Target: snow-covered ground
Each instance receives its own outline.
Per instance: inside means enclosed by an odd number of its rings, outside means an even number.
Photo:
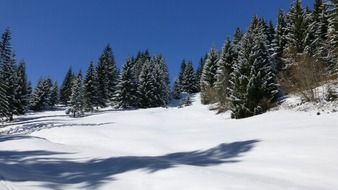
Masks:
[[[61,111],[53,111],[23,116],[16,119],[16,123],[1,127],[0,146],[0,190],[15,189],[29,190],[34,189],[61,189],[154,190],[171,190],[175,189],[194,190],[332,190],[338,189],[338,113],[323,113],[317,116],[317,110],[309,112],[299,112],[282,109],[247,119],[231,120],[228,113],[217,115],[206,106],[200,105],[198,95],[191,106],[179,109],[174,107],[126,111],[103,110],[97,114],[82,118],[70,118]]]

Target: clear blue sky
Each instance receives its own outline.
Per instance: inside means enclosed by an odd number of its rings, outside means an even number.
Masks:
[[[74,70],[80,69],[85,70],[91,60],[96,61],[107,43],[111,43],[119,68],[123,63],[125,58],[136,54],[138,50],[149,49],[151,53],[162,53],[166,59],[172,79],[176,77],[180,63],[183,58],[190,60],[196,65],[201,57],[212,47],[220,48],[226,38],[232,35],[236,27],[246,28],[254,14],[275,22],[277,12],[279,8],[287,10],[293,0],[0,0],[0,28],[1,34],[7,26],[11,28],[13,38],[12,43],[18,60],[25,59],[27,63],[27,70],[29,78],[35,83],[42,76],[49,76],[61,83],[68,68],[72,66]],[[303,4],[312,6],[313,0],[303,0]]]

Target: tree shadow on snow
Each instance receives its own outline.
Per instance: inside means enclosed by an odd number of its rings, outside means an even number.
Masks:
[[[95,159],[82,162],[64,158],[56,157],[61,154],[69,154],[69,153],[41,151],[0,151],[0,175],[6,180],[15,182],[30,181],[42,182],[47,187],[54,189],[63,189],[63,185],[76,184],[85,184],[82,188],[95,189],[108,181],[115,180],[114,175],[136,170],[142,170],[149,173],[185,165],[200,167],[204,167],[222,164],[240,162],[239,158],[242,154],[250,151],[260,140],[250,140],[246,141],[240,141],[227,144],[221,144],[215,147],[201,151],[181,152],[168,154],[160,156],[130,156],[114,157],[102,159]]]

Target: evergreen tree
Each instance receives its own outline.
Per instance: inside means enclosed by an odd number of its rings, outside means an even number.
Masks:
[[[0,121],[1,121],[7,118],[8,114],[8,102],[6,94],[6,87],[2,80],[0,80]]]
[[[23,60],[19,65],[16,72],[16,76],[17,80],[15,86],[16,86],[15,91],[15,101],[14,105],[15,105],[16,114],[24,114],[28,108],[30,95],[28,91],[28,85],[26,72],[25,67],[25,63]]]
[[[193,67],[192,63],[190,60],[186,65],[184,69],[184,70],[181,83],[181,88],[182,92],[192,93],[196,93],[197,91],[197,85],[198,87],[197,81],[195,77],[196,77]]]
[[[67,106],[69,104],[70,98],[72,91],[72,87],[74,76],[73,71],[72,73],[72,68],[69,68],[62,84],[60,90],[60,101],[62,104]]]
[[[51,108],[51,101],[50,103],[51,98],[52,82],[52,80],[48,78],[46,79],[40,79],[35,90],[34,91],[31,97],[31,104],[30,102],[31,107],[30,108],[34,111],[39,111]]]
[[[49,104],[50,107],[55,107],[59,102],[59,88],[57,82],[55,81],[51,88]]]
[[[99,63],[97,64],[102,65],[101,69],[102,68],[106,69],[104,70],[102,78],[103,78],[106,80],[104,84],[106,89],[106,93],[108,93],[104,96],[109,100],[113,97],[116,84],[117,84],[118,75],[119,75],[115,61],[113,54],[112,49],[109,44],[108,44],[103,51],[103,52],[99,59]]]
[[[305,40],[307,33],[305,14],[301,4],[301,0],[295,0],[287,16],[287,20],[286,35],[287,42],[285,52],[288,58],[288,63],[291,64],[295,61],[298,55],[303,53],[304,52],[305,44]]]
[[[158,55],[153,57],[154,64],[157,65],[153,68],[155,68],[158,75],[157,81],[160,83],[161,93],[161,101],[162,105],[160,106],[165,106],[168,104],[170,97],[170,86],[169,88],[170,82],[168,69],[163,56],[162,55]]]
[[[228,87],[229,89],[229,84],[230,74],[231,74],[233,70],[234,56],[233,47],[231,41],[228,39],[224,45],[219,59],[217,63],[217,67],[216,78],[217,80],[215,84],[215,88],[217,91],[217,97],[221,107],[224,107],[228,101],[229,96],[229,92]]]
[[[122,69],[122,71],[120,75],[119,82],[116,89],[115,100],[116,107],[124,109],[136,108],[138,104],[137,89],[137,83],[134,77],[133,76],[133,60],[130,58],[128,58]]]
[[[3,87],[5,88],[5,94],[6,92],[8,106],[7,113],[7,117],[10,121],[13,120],[13,116],[16,112],[16,108],[15,103],[16,103],[15,96],[16,81],[17,81],[16,77],[16,73],[15,56],[12,52],[12,48],[10,42],[11,38],[11,34],[9,30],[10,29],[6,29],[2,36],[0,44],[0,64],[2,67],[0,75],[1,79],[4,83]]]
[[[90,112],[93,111],[94,111],[94,107],[98,108],[99,104],[98,105],[97,92],[97,86],[98,86],[94,68],[94,66],[93,62],[91,62],[87,70],[87,71],[84,82],[84,98],[85,110]]]
[[[206,60],[208,55],[206,54],[204,57],[200,58],[199,64],[197,69],[196,70],[195,76],[196,76],[197,87],[197,91],[200,92],[200,83],[202,82],[200,82],[202,74],[202,69],[203,71],[204,64]]]
[[[139,95],[139,106],[142,108],[147,108],[165,106],[165,103],[163,91],[163,75],[161,75],[160,69],[158,64],[153,60],[155,59],[151,59],[151,60],[146,62],[143,67],[139,79],[138,93]]]
[[[267,37],[262,30],[264,30],[257,17],[254,17],[248,31],[241,40],[241,48],[237,63],[233,66],[234,70],[231,75],[230,86],[230,96],[232,113],[232,117],[237,118],[242,118],[251,116],[262,113],[266,110],[277,92],[277,88],[275,82],[275,76],[272,69],[271,56],[270,58],[267,46]]]
[[[203,68],[202,75],[200,83],[201,91],[201,100],[203,104],[206,104],[213,103],[216,99],[215,83],[217,79],[216,77],[217,67],[217,63],[219,59],[219,57],[218,53],[216,49],[212,48],[208,54],[208,58],[206,60]]]
[[[71,98],[70,103],[70,108],[65,112],[68,114],[72,117],[79,117],[84,116],[84,91],[81,72],[80,71],[76,78],[73,81]]]
[[[285,66],[284,56],[284,52],[286,52],[287,38],[287,28],[286,30],[287,25],[286,16],[282,10],[280,10],[278,14],[278,18],[276,30],[276,36],[273,45],[275,52],[276,67],[276,71],[281,71]]]

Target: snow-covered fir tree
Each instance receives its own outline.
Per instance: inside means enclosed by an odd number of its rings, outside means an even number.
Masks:
[[[277,92],[277,87],[275,81],[275,76],[272,69],[272,64],[267,47],[267,37],[262,30],[263,30],[262,25],[257,17],[254,17],[248,32],[244,36],[241,41],[241,51],[240,49],[238,60],[234,66],[234,70],[231,75],[230,88],[230,95],[232,115],[233,118],[243,118],[252,116],[264,112],[268,107]]]
[[[275,52],[275,56],[274,56],[276,63],[276,71],[280,71],[285,67],[284,52],[286,52],[287,38],[287,28],[286,30],[287,24],[286,17],[285,13],[281,10],[279,10],[277,23],[276,30],[276,34],[275,39],[273,43],[273,47]]]
[[[98,64],[96,68],[97,90],[97,97],[98,103],[100,107],[106,107],[108,102],[112,100],[117,82],[118,78],[118,72],[112,50],[109,44],[108,44],[104,49],[99,59],[99,60]]]
[[[209,52],[203,68],[200,84],[201,92],[201,100],[203,104],[207,104],[212,103],[216,101],[216,96],[215,83],[216,81],[217,63],[219,59],[219,55],[216,49],[212,48]]]
[[[287,42],[285,50],[285,54],[287,55],[287,60],[288,64],[293,64],[299,54],[301,54],[304,52],[305,44],[305,40],[307,32],[307,28],[306,24],[307,24],[304,11],[302,7],[301,0],[295,0],[295,1],[288,12],[287,17],[286,36]]]
[[[18,114],[20,115],[25,113],[27,109],[29,104],[30,96],[28,89],[28,84],[25,66],[25,62],[23,61],[21,61],[17,69],[16,74],[16,78],[17,80],[15,86],[15,103],[16,114]]]
[[[168,103],[169,88],[167,84],[168,81],[165,80],[166,76],[165,75],[158,58],[155,57],[145,63],[142,69],[139,79],[138,93],[139,97],[139,107],[144,108],[157,107],[164,106]]]
[[[62,84],[60,88],[60,101],[62,104],[67,106],[70,100],[70,97],[72,92],[71,90],[73,82],[74,76],[74,72],[73,74],[72,68],[69,68],[64,79]]]
[[[182,90],[183,92],[192,93],[196,93],[198,91],[197,86],[200,84],[198,84],[196,79],[196,75],[194,71],[193,65],[191,61],[188,61],[186,65],[185,69],[183,73],[183,77],[181,82]]]
[[[31,97],[30,105],[30,109],[34,111],[39,111],[47,109],[50,109],[51,107],[50,97],[51,95],[53,84],[51,79],[47,78],[48,79],[40,79],[38,82],[37,86],[34,91]]]
[[[115,94],[114,99],[114,105],[118,108],[126,109],[137,108],[138,104],[137,87],[137,82],[134,77],[133,74],[133,69],[134,63],[132,59],[128,58],[123,66],[120,76],[119,81],[117,85]]]
[[[234,60],[234,55],[232,43],[229,38],[225,43],[217,63],[217,67],[215,88],[217,92],[217,98],[219,102],[220,106],[221,110],[222,109],[227,106],[227,104],[229,96],[229,92],[228,87],[229,89],[229,84],[230,74],[232,73]]]
[[[16,81],[17,81],[16,77],[16,73],[15,56],[12,51],[11,42],[10,44],[11,38],[11,34],[9,29],[6,29],[4,33],[2,35],[0,43],[0,59],[1,63],[0,64],[2,67],[0,75],[2,81],[3,81],[7,98],[8,107],[7,112],[8,120],[13,120],[13,116],[16,112],[15,99],[15,95]]]
[[[55,107],[59,102],[59,90],[58,83],[55,81],[51,88],[50,96],[49,101],[49,106],[51,107]]]
[[[8,115],[8,102],[6,94],[6,88],[5,84],[1,79],[0,82],[0,121],[6,120]]]
[[[75,78],[73,81],[71,98],[70,99],[70,106],[66,111],[66,113],[70,115],[72,117],[80,117],[84,116],[84,107],[85,109],[84,100],[84,88],[83,86],[82,75],[80,71],[79,73]]]
[[[197,85],[197,91],[200,92],[200,82],[202,74],[202,69],[203,71],[204,64],[207,58],[207,53],[204,57],[200,58],[198,66],[195,73]]]
[[[98,85],[96,76],[95,71],[94,64],[95,63],[91,62],[87,70],[86,75],[84,81],[84,97],[85,111],[91,112],[95,110],[93,109],[96,108],[97,109],[99,105],[98,102],[97,89]]]
[[[170,86],[170,81],[168,69],[163,56],[162,55],[158,55],[153,57],[154,64],[156,65],[155,68],[158,74],[158,79],[160,83],[161,93],[162,105],[160,106],[165,106],[169,103],[170,97],[170,89],[169,84]]]

